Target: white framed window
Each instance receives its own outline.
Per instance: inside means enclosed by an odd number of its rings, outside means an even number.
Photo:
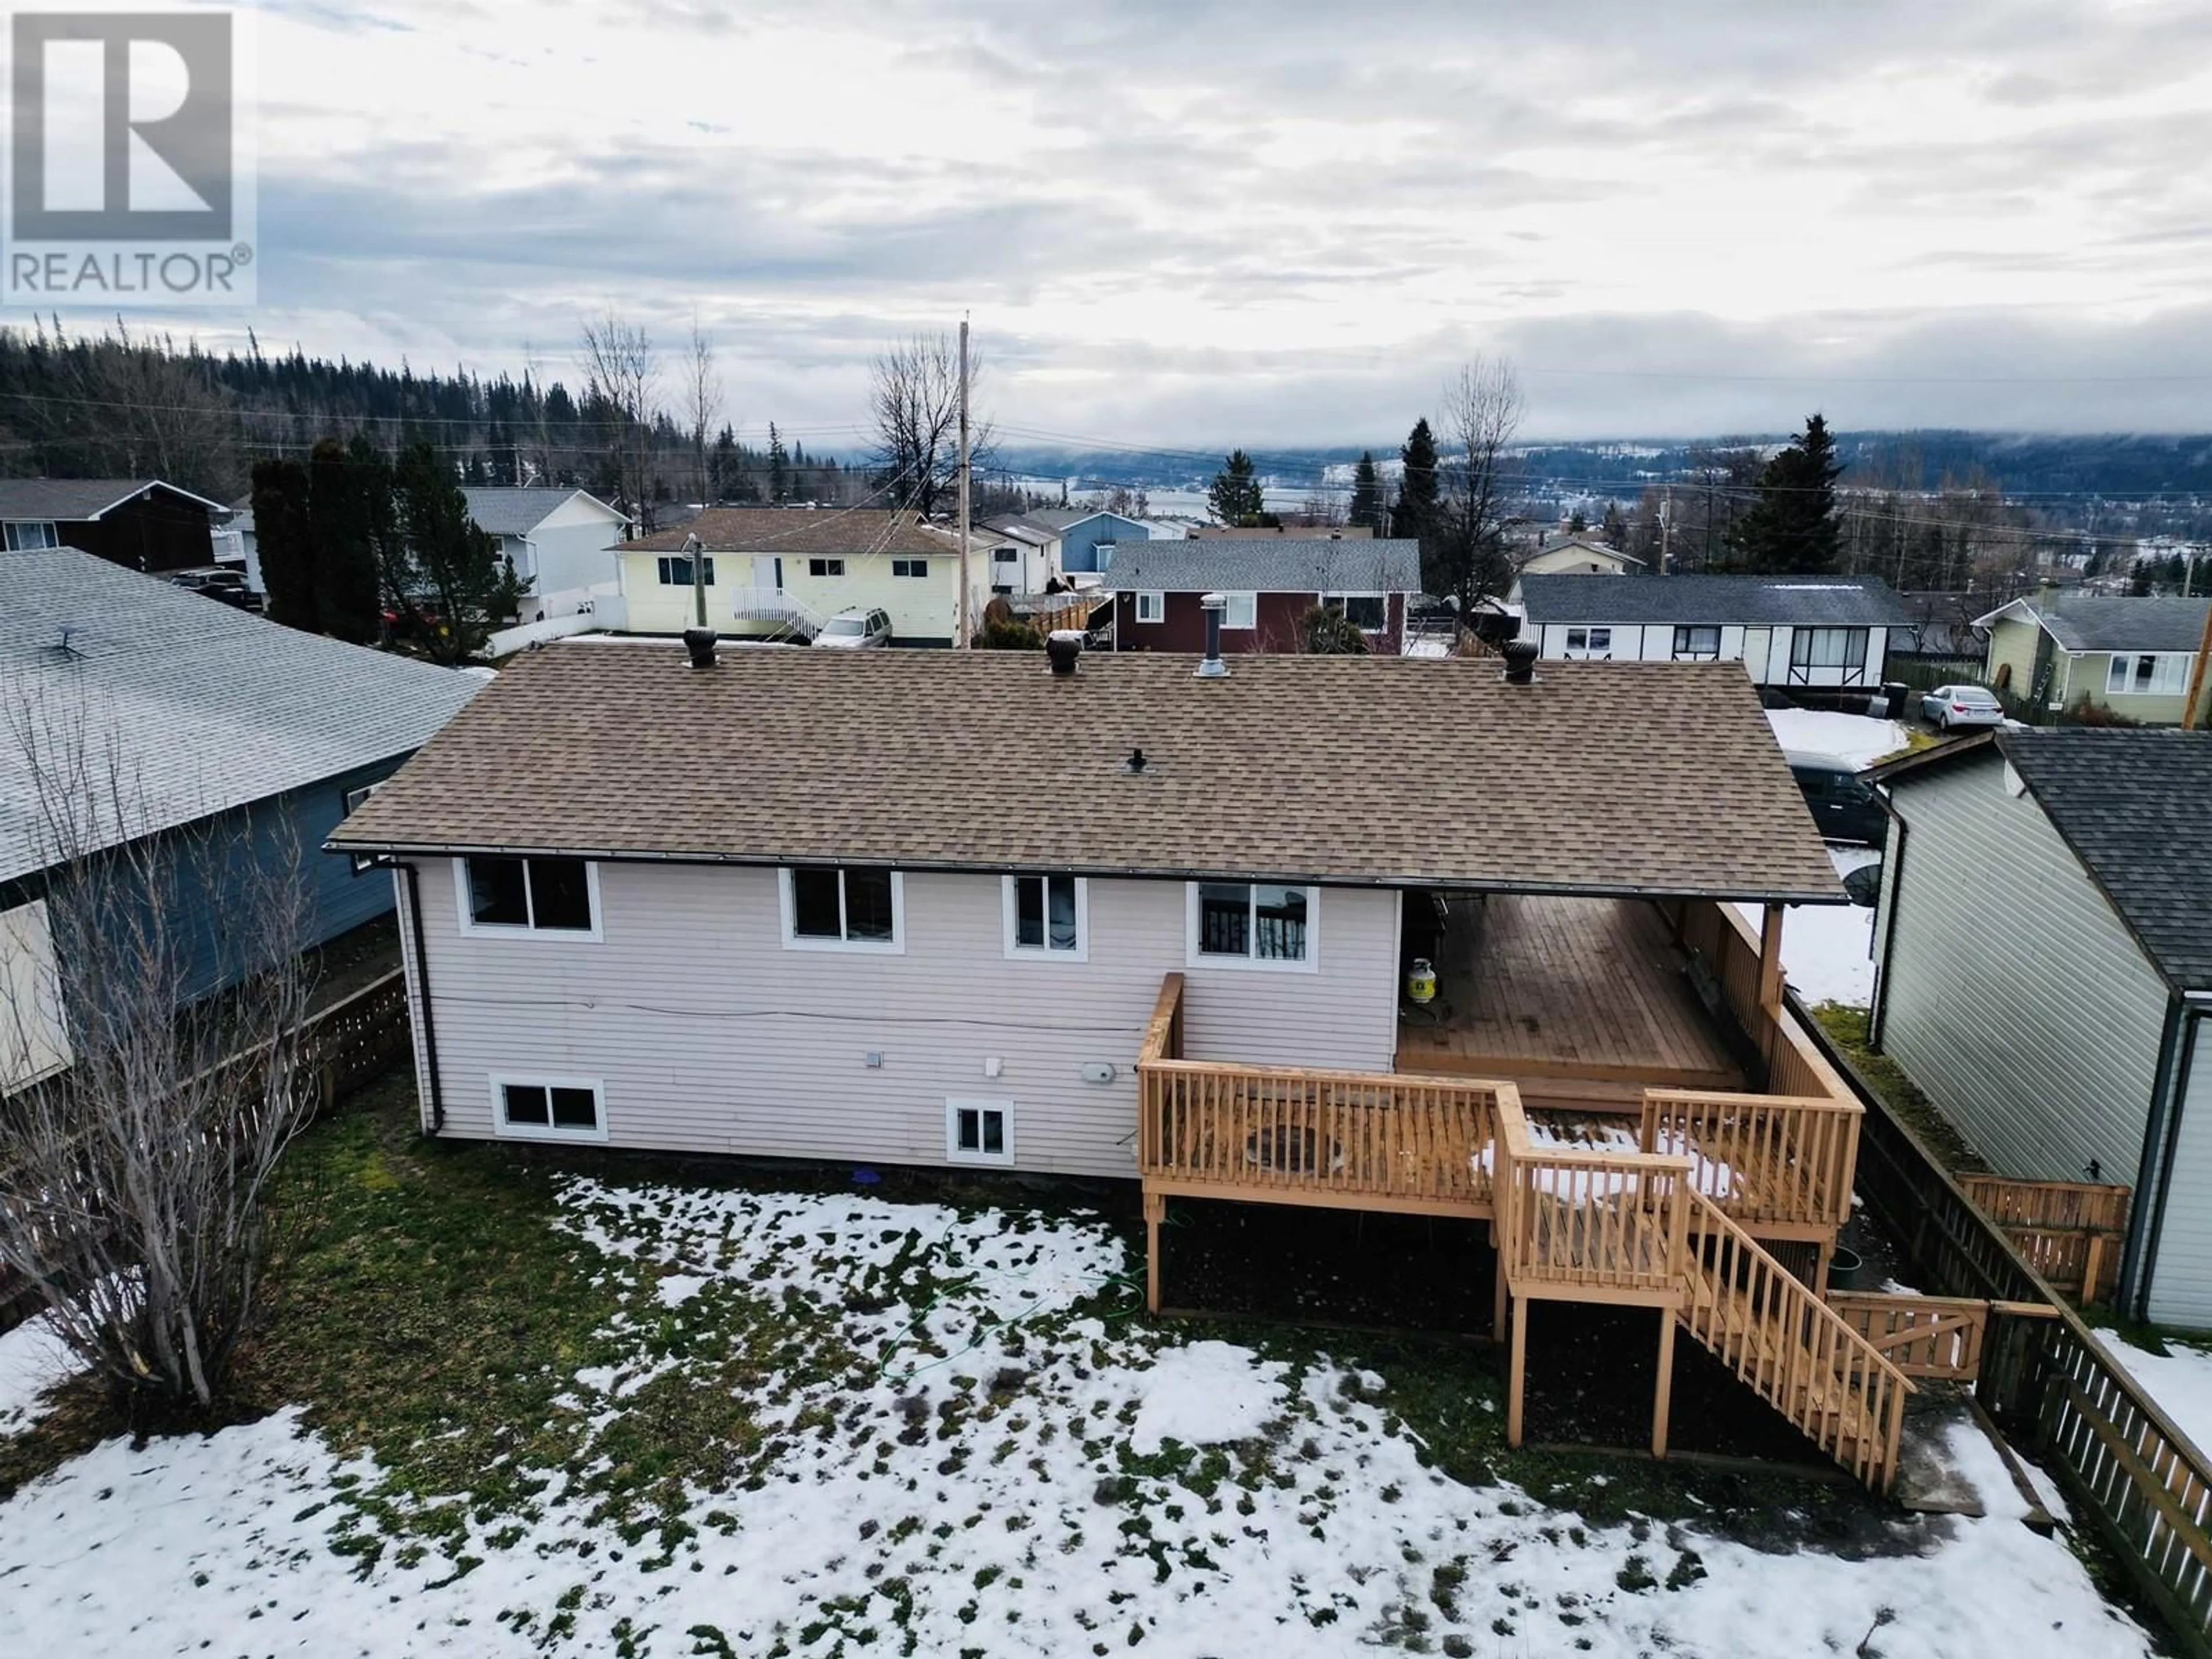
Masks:
[[[1791,641],[1791,667],[1796,670],[1836,669],[1863,672],[1866,665],[1870,631],[1864,628],[1799,628],[1793,631]]]
[[[4,531],[5,550],[13,551],[52,548],[59,545],[57,527],[53,522],[8,522],[0,529]]]
[[[894,558],[891,562],[891,574],[894,578],[927,579],[928,573],[928,560],[925,558]]]
[[[1226,592],[1224,596],[1226,602],[1222,623],[1224,629],[1256,629],[1256,592]]]
[[[845,574],[845,560],[841,557],[811,557],[808,562],[809,575],[814,578],[842,577]]]
[[[1013,548],[1000,547],[993,550],[993,562],[1000,564],[1012,564],[1018,562],[1018,551]]]
[[[522,1139],[605,1142],[608,1138],[603,1083],[595,1079],[535,1075],[494,1075],[489,1081],[495,1132],[500,1136]]]
[[[1165,618],[1164,592],[1139,592],[1136,596],[1136,620],[1140,623],[1163,623]]]
[[[1611,652],[1611,629],[1607,627],[1571,627],[1565,630],[1565,655],[1570,659],[1608,659]]]
[[[1002,878],[1005,953],[1009,958],[1039,957],[1073,962],[1087,960],[1087,880],[1065,874],[1007,875]]]
[[[1386,626],[1387,607],[1385,598],[1380,594],[1338,593],[1322,595],[1322,603],[1324,609],[1340,612],[1364,632],[1379,632]]]
[[[1316,971],[1318,964],[1318,888],[1267,883],[1194,882],[1187,884],[1187,965],[1194,968],[1224,966],[1285,971]]]
[[[779,871],[784,942],[787,949],[872,951],[896,954],[903,952],[903,878],[899,872],[878,868],[832,866],[787,866]]]
[[[659,586],[690,587],[695,582],[690,556],[661,556],[657,560],[657,572]],[[716,581],[714,562],[712,555],[702,555],[701,558],[705,585],[714,586]]]
[[[1672,655],[1675,659],[1707,660],[1717,659],[1721,652],[1722,629],[1718,625],[1677,625],[1674,630]]]
[[[1006,1165],[1014,1163],[1014,1103],[1010,1100],[946,1097],[946,1160],[957,1164]]]
[[[2114,654],[2110,659],[2106,690],[2109,695],[2158,695],[2179,696],[2185,693],[2193,653]]]
[[[343,817],[349,817],[362,805],[383,787],[383,780],[346,790],[343,794]],[[377,866],[376,855],[356,853],[350,856],[352,872],[358,876]]]
[[[461,931],[595,942],[602,937],[598,865],[580,859],[470,854],[453,861]]]

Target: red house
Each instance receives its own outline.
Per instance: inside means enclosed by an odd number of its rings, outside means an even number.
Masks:
[[[1375,653],[1400,653],[1408,602],[1419,590],[1419,544],[1412,539],[1160,539],[1118,544],[1100,582],[1115,595],[1115,649],[1194,652],[1205,647],[1205,626],[1200,600],[1210,592],[1225,596],[1222,646],[1229,653],[1297,652],[1302,620],[1316,605],[1342,610],[1363,629]]]

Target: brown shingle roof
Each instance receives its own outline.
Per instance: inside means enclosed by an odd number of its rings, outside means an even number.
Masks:
[[[1829,860],[1741,666],[1733,664],[1545,662],[1533,686],[1504,685],[1494,660],[1255,655],[1235,658],[1227,680],[1200,682],[1181,653],[1091,655],[1074,679],[1053,679],[1037,653],[726,648],[714,669],[692,670],[681,650],[639,643],[569,641],[520,658],[339,830],[332,845],[386,851],[518,850],[595,855],[1237,877],[1623,893],[1665,892],[1834,902],[1843,896]],[[1139,745],[1152,763],[1146,776],[1128,775],[1124,759]]]
[[[704,510],[678,528],[659,532],[625,544],[624,551],[680,552],[689,534],[697,534],[706,551],[779,553],[858,556],[873,553],[943,555],[957,550],[954,536],[927,526],[912,512],[875,508],[809,510],[802,509],[714,507]]]

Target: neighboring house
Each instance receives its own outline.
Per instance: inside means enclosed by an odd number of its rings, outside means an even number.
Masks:
[[[228,511],[222,505],[157,480],[80,479],[0,479],[0,544],[6,552],[61,546],[74,547],[130,569],[154,574],[206,566],[215,560],[213,526]]]
[[[1265,539],[1152,541],[1117,546],[1100,580],[1115,596],[1114,633],[1117,650],[1197,651],[1206,643],[1201,597],[1218,592],[1228,600],[1223,620],[1222,647],[1231,653],[1300,649],[1302,618],[1317,605],[1341,610],[1358,623],[1376,653],[1396,654],[1402,647],[1407,601],[1419,591],[1419,544],[1412,539]]]
[[[617,560],[629,521],[622,512],[580,489],[549,487],[467,487],[463,491],[472,522],[498,543],[500,554],[513,562],[518,576],[527,585],[520,619],[529,621],[574,614],[589,605],[594,588],[614,592],[618,576]]]
[[[311,937],[320,942],[391,910],[389,881],[360,871],[351,859],[316,850],[365,789],[379,783],[481,689],[478,678],[286,628],[67,548],[18,552],[7,559],[0,611],[0,912],[15,914],[18,947],[58,850],[46,831],[39,772],[82,762],[95,780],[116,779],[125,803],[74,801],[73,810],[98,814],[90,844],[100,848],[198,826],[217,835],[245,834],[277,856],[288,837],[297,842],[312,890]],[[193,970],[179,993],[185,1000],[220,988],[236,970],[226,945],[225,894],[194,890],[176,894]],[[36,765],[26,741],[46,752]]]
[[[684,550],[687,536],[697,535],[707,556],[708,623],[726,635],[811,638],[829,618],[843,611],[882,609],[890,614],[896,645],[950,645],[957,633],[960,561],[957,535],[900,509],[714,508],[702,512],[683,529],[658,532],[620,549],[621,582],[631,633],[678,633],[695,624],[693,573]],[[982,538],[970,544],[970,625],[979,625],[994,567]]]
[[[1529,575],[1561,574],[1644,574],[1646,568],[1644,562],[1584,534],[1571,533],[1553,540],[1547,538],[1519,555],[1515,564],[1515,580],[1506,599],[1510,605],[1523,604],[1522,579]]]
[[[1878,978],[1869,1034],[2002,1176],[2129,1183],[2135,1188],[2121,1278],[2121,1304],[2133,1317],[2212,1328],[2212,884],[2205,862],[2212,840],[2212,733],[2064,728],[2004,730],[1946,744],[1875,770],[1894,814],[1875,937]]]
[[[1323,538],[1351,540],[1374,539],[1374,531],[1370,526],[1279,525],[1267,526],[1192,525],[1186,532],[1188,538],[1203,540],[1276,538],[1298,540]]]
[[[1103,573],[1109,567],[1115,548],[1152,540],[1151,527],[1142,520],[1109,512],[1072,513],[1062,510],[1030,515],[1047,523],[1059,522],[1056,574],[1066,576]]]
[[[1015,514],[994,518],[974,528],[973,546],[989,564],[988,581],[991,595],[1008,598],[1041,592],[1058,573],[1054,562],[1059,539],[1057,532]]]
[[[1880,578],[1859,576],[1671,576],[1634,581],[1596,580],[1586,575],[1535,574],[1522,579],[1525,637],[1537,643],[1543,659],[1741,661],[1756,685],[1782,688],[1875,688],[1882,683],[1892,636],[1911,621],[1896,594]]]
[[[217,563],[240,565],[250,591],[265,593],[258,554],[254,518],[250,495],[227,507],[224,520],[212,529],[213,555]]]
[[[1778,946],[1786,905],[1841,902],[1834,871],[1743,675],[1713,664],[1555,664],[1537,675],[1491,660],[1285,655],[1238,658],[1217,677],[1171,653],[1092,655],[1050,672],[1035,653],[742,651],[695,666],[676,648],[571,641],[522,657],[331,839],[335,850],[390,861],[401,892],[422,1128],[441,1136],[1142,1180],[1151,1304],[1162,1301],[1160,1235],[1170,1204],[1237,1200],[1455,1218],[1469,1274],[1492,1280],[1497,1329],[1522,1333],[1532,1300],[1633,1302],[1660,1313],[1656,1398],[1665,1399],[1674,1333],[1771,1356],[1751,1382],[1872,1485],[1889,1482],[1906,1383],[1863,1340],[1828,1321],[1815,1352],[1804,1333],[1850,1194],[1860,1108],[1783,1002]],[[1723,1231],[1741,1277],[1705,1273],[1687,1242]],[[1518,1439],[1526,1354],[1511,1341],[1505,1431]],[[1401,1001],[1414,961],[1432,960],[1443,988],[1425,1005]],[[1551,1109],[1573,1111],[1573,1147],[1531,1127]],[[1735,916],[1735,900],[1759,906],[1766,948]],[[1826,1370],[1809,1403],[1785,1381]]]
[[[2212,598],[2100,596],[2045,592],[2016,599],[1975,620],[1987,633],[1987,683],[2014,699],[2054,711],[2093,705],[2146,725],[2180,723],[2191,676],[2203,640]]]

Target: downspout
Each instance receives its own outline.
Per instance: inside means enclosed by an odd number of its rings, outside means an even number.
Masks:
[[[1877,917],[1883,926],[1869,1016],[1867,1041],[1869,1050],[1881,1054],[1894,939],[1897,902],[1904,876],[1904,866],[1909,836],[1909,825],[1895,807],[1889,790],[1876,789],[1876,799],[1893,826],[1884,856],[1887,869],[1888,903],[1878,908]]]
[[[394,867],[404,872],[413,959],[421,1013],[422,1049],[428,1084],[432,1135],[441,1132],[446,1123],[439,1066],[419,890],[419,874],[415,864],[401,862]]]
[[[2134,1318],[2145,1319],[2152,1269],[2170,1183],[2172,1157],[2179,1130],[2179,1081],[2185,1073],[2183,1058],[2185,1003],[2179,995],[2171,1000],[2162,1029],[2143,1143],[2124,1246],[2119,1302]]]

